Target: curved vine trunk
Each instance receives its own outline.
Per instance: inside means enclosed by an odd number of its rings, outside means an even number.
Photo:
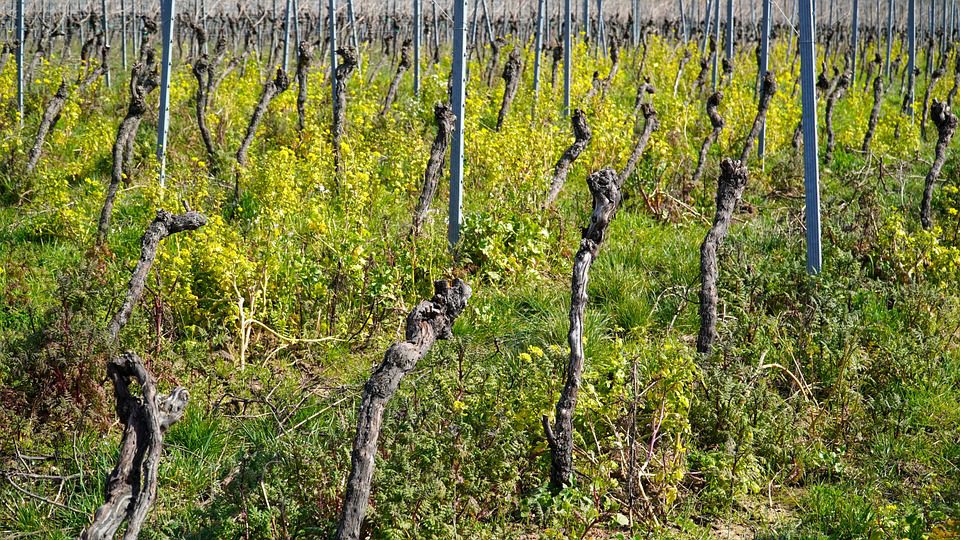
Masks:
[[[383,107],[379,116],[385,116],[390,109],[396,97],[403,74],[408,71],[412,64],[409,53],[410,44],[410,40],[405,40],[401,48],[400,55],[400,60],[394,77],[392,80],[385,98]]]
[[[127,114],[119,126],[112,152],[113,158],[113,164],[111,180],[98,222],[98,228],[96,242],[97,247],[104,245],[109,231],[112,214],[112,210],[120,183],[124,180],[124,169],[125,155],[129,153],[128,148],[132,143],[141,119],[147,110],[145,98],[158,84],[157,78],[158,74],[154,56],[147,54],[148,64],[138,63],[133,67],[130,83],[130,92],[131,96]]]
[[[686,65],[692,57],[692,55],[689,50],[685,50],[683,57],[681,58],[677,73],[676,72],[675,80],[673,88],[673,97],[676,97],[679,87],[680,80],[681,80],[683,71]]]
[[[454,125],[455,116],[448,104],[436,104],[434,110],[434,114],[437,125],[437,133],[432,145],[424,177],[424,181],[421,193],[415,212],[411,233],[413,237],[419,236],[427,213],[436,191],[445,160],[445,156]]]
[[[623,185],[626,181],[633,173],[637,164],[645,149],[653,132],[659,128],[659,122],[655,111],[652,105],[645,103],[640,106],[645,120],[644,127],[624,168],[621,172],[618,178],[618,187]]]
[[[723,96],[721,91],[717,91],[708,98],[706,105],[706,110],[712,126],[712,130],[704,140],[699,153],[697,166],[690,182],[695,185],[701,180],[708,152],[720,134],[725,124],[723,118],[719,115],[718,108]]]
[[[552,426],[546,414],[542,418],[542,423],[551,453],[550,483],[556,489],[571,485],[573,478],[573,417],[577,401],[584,363],[583,336],[584,314],[587,302],[587,286],[590,268],[597,256],[609,225],[616,213],[621,201],[618,176],[614,170],[608,168],[595,172],[588,177],[587,183],[594,202],[589,227],[583,229],[579,250],[575,255],[571,283],[571,304],[569,314],[568,343],[570,350],[565,376],[565,383],[555,409],[555,418]]]
[[[835,135],[832,122],[834,109],[836,102],[843,94],[850,83],[850,76],[845,72],[840,76],[826,100],[826,106],[824,118],[827,141],[824,159],[825,164],[831,164],[835,145]]]
[[[277,68],[276,74],[275,78],[266,82],[257,105],[249,121],[245,135],[237,152],[236,157],[237,161],[240,166],[245,166],[248,159],[248,150],[255,136],[257,128],[261,120],[271,101],[278,95],[283,92],[289,87],[290,81],[285,71],[281,68]]]
[[[70,95],[69,87],[64,79],[46,108],[40,122],[34,144],[29,152],[25,171],[30,174],[36,168],[42,153],[43,144],[47,135],[51,132],[56,125],[61,115],[63,109]],[[76,91],[80,94],[106,72],[106,56],[109,48],[103,47],[101,51],[101,64],[87,75],[79,84]]]
[[[866,153],[870,153],[870,145],[876,130],[882,105],[882,100],[884,91],[883,82],[883,77],[882,73],[878,73],[873,84],[874,101],[870,117],[862,146],[862,152]]]
[[[575,141],[561,156],[555,166],[553,178],[544,206],[548,207],[552,205],[556,199],[565,182],[566,178],[573,163],[586,147],[592,137],[592,133],[587,123],[585,113],[581,110],[576,108],[571,118]]]
[[[772,72],[768,71],[764,75],[758,107],[757,113],[750,132],[748,134],[740,158],[741,162],[746,165],[753,148],[755,142],[764,123],[772,98],[777,90],[777,85],[776,80]]]
[[[922,106],[922,111],[920,127],[921,127],[921,137],[923,140],[927,140],[927,122],[929,110],[928,105],[933,88],[937,82],[943,75],[943,70],[938,68],[932,73],[925,91]]]
[[[502,102],[497,121],[496,130],[500,131],[506,118],[516,94],[521,77],[521,63],[518,49],[514,49],[510,54],[503,71],[503,78],[505,82],[504,92]]]
[[[357,55],[350,47],[342,47],[337,50],[340,60],[336,69],[336,99],[333,105],[333,127],[332,134],[335,169],[338,173],[340,169],[340,145],[344,129],[346,105],[346,82],[357,66]]]
[[[296,76],[298,87],[297,107],[298,115],[298,130],[302,132],[305,128],[305,107],[308,97],[308,74],[313,56],[313,48],[310,43],[304,40],[299,43],[298,48],[298,58]]]
[[[182,214],[176,215],[164,210],[158,210],[157,215],[145,231],[141,238],[141,254],[129,281],[126,296],[119,310],[114,316],[108,326],[108,334],[111,340],[115,340],[118,336],[120,331],[127,323],[144,290],[147,276],[155,259],[160,242],[172,234],[185,231],[195,230],[206,224],[206,217],[198,212],[189,210]]]
[[[740,162],[725,158],[721,163],[721,172],[719,178],[716,200],[716,212],[712,227],[707,233],[700,249],[701,259],[700,266],[701,284],[699,312],[701,320],[697,341],[697,352],[705,354],[709,354],[717,337],[717,309],[718,297],[716,284],[718,277],[718,250],[727,235],[734,209],[741,198],[748,179],[747,167]]]
[[[339,540],[358,540],[370,493],[378,441],[385,407],[398,388],[401,381],[429,351],[437,339],[449,339],[452,335],[452,328],[456,319],[463,311],[472,293],[471,288],[464,282],[458,279],[451,284],[446,281],[435,281],[435,296],[430,301],[421,301],[406,318],[405,340],[394,344],[387,350],[382,361],[365,385],[358,415],[356,434],[351,455],[351,467],[335,538]]]
[[[931,118],[938,130],[938,138],[935,150],[935,159],[925,179],[925,186],[920,211],[921,223],[924,229],[931,229],[933,225],[931,206],[934,186],[947,157],[947,151],[957,127],[958,122],[957,118],[950,110],[949,106],[934,99],[931,109]]]

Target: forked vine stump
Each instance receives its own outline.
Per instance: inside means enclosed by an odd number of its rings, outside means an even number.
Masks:
[[[585,114],[582,110],[576,109],[571,117],[572,124],[575,140],[573,144],[564,152],[556,163],[550,188],[544,206],[549,207],[554,203],[565,182],[566,178],[573,163],[586,147],[592,137],[592,133],[587,123]]]
[[[257,105],[249,121],[246,133],[236,154],[237,163],[239,167],[236,172],[233,199],[235,204],[239,204],[240,196],[240,181],[242,170],[246,165],[248,160],[248,150],[253,141],[259,124],[271,101],[278,95],[287,90],[290,84],[289,77],[283,69],[278,67],[274,79],[266,82]]]
[[[339,540],[357,540],[360,536],[360,529],[368,504],[380,431],[385,407],[398,388],[402,378],[416,367],[417,362],[427,354],[437,339],[449,339],[452,335],[453,324],[464,309],[472,293],[471,288],[458,278],[452,284],[446,281],[435,281],[435,295],[431,300],[420,302],[408,315],[406,321],[405,341],[395,343],[386,351],[383,361],[376,369],[364,387],[357,423],[357,429],[351,456],[351,469],[347,482],[344,500],[335,538]]]
[[[716,198],[716,212],[713,224],[700,247],[701,261],[700,266],[701,284],[699,312],[701,320],[697,343],[698,353],[709,354],[717,336],[717,308],[718,250],[727,235],[735,207],[741,198],[748,179],[748,170],[742,162],[724,158],[721,163],[721,167]]]
[[[125,519],[128,523],[122,539],[134,540],[138,537],[157,492],[159,461],[162,449],[163,436],[167,429],[182,418],[189,399],[188,391],[178,386],[169,395],[159,395],[155,380],[134,352],[125,352],[108,364],[107,373],[114,386],[117,414],[124,426],[118,462],[106,481],[105,502],[96,510],[93,521],[80,535],[80,540],[108,540],[113,538]],[[133,381],[141,387],[141,397],[135,396],[131,390]]]
[[[584,314],[587,301],[587,287],[590,267],[597,256],[609,225],[622,201],[617,173],[608,167],[588,176],[587,183],[593,199],[593,207],[589,226],[583,229],[580,247],[574,258],[571,285],[571,303],[569,317],[568,343],[570,350],[565,376],[565,383],[555,409],[555,419],[552,426],[546,414],[542,418],[542,423],[551,453],[551,485],[557,489],[570,485],[573,478],[573,420],[584,364],[583,336]]]

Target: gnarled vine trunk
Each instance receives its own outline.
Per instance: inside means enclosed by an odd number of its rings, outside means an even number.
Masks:
[[[147,109],[145,98],[158,84],[158,74],[154,54],[147,54],[147,64],[139,63],[133,67],[130,83],[130,92],[131,96],[127,114],[119,126],[112,152],[113,158],[113,164],[111,180],[98,222],[98,230],[96,240],[96,246],[102,246],[106,241],[110,226],[112,214],[112,210],[120,183],[124,180],[124,169],[125,155],[129,153],[128,149],[136,135],[137,130],[141,120]]]
[[[832,122],[834,109],[836,102],[844,93],[850,83],[850,76],[845,71],[839,78],[827,98],[824,118],[827,137],[827,143],[824,158],[825,164],[831,164],[835,145],[835,135]]]
[[[640,107],[645,120],[643,129],[625,166],[618,178],[618,185],[622,186],[633,173],[639,160],[645,149],[653,132],[659,128],[659,122],[655,111],[652,105],[645,103]]]
[[[723,96],[721,91],[717,91],[709,97],[706,103],[706,110],[713,129],[708,135],[703,142],[699,153],[697,166],[693,174],[691,182],[694,186],[699,182],[702,176],[708,152],[722,131],[725,124],[723,118],[719,115],[718,108]]]
[[[436,191],[439,179],[445,160],[446,152],[454,125],[455,116],[448,104],[436,104],[434,110],[434,114],[437,125],[437,133],[432,145],[424,177],[424,181],[421,193],[415,212],[411,233],[413,237],[419,236],[427,213]]]
[[[576,109],[571,118],[575,141],[561,156],[555,166],[553,178],[544,206],[548,207],[552,205],[556,199],[565,182],[566,178],[573,163],[586,147],[592,137],[592,133],[587,123],[585,114],[582,110]]]
[[[383,361],[376,369],[364,387],[357,423],[357,429],[351,456],[351,467],[335,538],[339,540],[358,540],[370,493],[378,441],[385,407],[398,388],[402,378],[416,367],[417,363],[427,354],[437,339],[449,339],[452,335],[452,328],[456,319],[463,311],[472,293],[471,288],[464,282],[458,279],[451,284],[446,281],[435,281],[435,296],[430,301],[421,301],[406,318],[405,340],[394,344],[386,351]]]
[[[412,65],[409,52],[410,44],[410,40],[405,40],[401,49],[400,56],[401,58],[394,77],[388,89],[380,115],[385,116],[392,106],[396,96],[403,75]]]
[[[701,284],[699,313],[701,320],[697,341],[697,349],[699,353],[709,354],[717,336],[717,308],[718,250],[727,235],[735,207],[741,198],[748,179],[748,172],[746,166],[740,162],[725,158],[721,163],[721,167],[716,198],[716,212],[712,227],[707,233],[700,249],[701,259],[700,266]]]
[[[565,376],[565,383],[555,409],[555,418],[552,426],[546,414],[542,418],[542,423],[551,453],[551,485],[557,489],[570,485],[573,478],[573,417],[577,401],[584,363],[583,336],[584,314],[587,302],[587,286],[590,268],[597,256],[609,225],[616,213],[621,201],[618,176],[614,170],[608,168],[595,172],[588,177],[587,183],[594,202],[589,226],[583,229],[580,247],[574,258],[571,286],[571,303],[569,317],[568,343],[570,350]]]
[[[739,160],[745,165],[753,148],[755,142],[764,123],[773,96],[777,90],[777,85],[776,80],[772,72],[769,71],[764,74],[761,93],[756,116],[750,132],[748,134]]]
[[[502,102],[497,121],[496,130],[500,131],[510,109],[512,102],[515,97],[521,77],[521,66],[519,50],[514,49],[510,54],[503,71],[503,78],[505,82],[504,92]]]
[[[357,66],[358,60],[355,52],[350,47],[341,47],[336,51],[340,58],[336,71],[336,99],[333,105],[333,126],[332,135],[335,169],[338,173],[340,169],[340,146],[345,124],[346,98],[346,82]]]
[[[931,207],[934,186],[947,157],[947,151],[957,127],[958,120],[946,104],[934,99],[931,109],[931,118],[938,130],[938,138],[935,150],[935,157],[930,170],[925,178],[925,186],[920,211],[921,224],[925,230],[933,227],[932,211]]]
[[[884,91],[883,82],[883,74],[879,72],[874,81],[873,87],[874,101],[863,143],[861,148],[864,153],[869,153],[871,142],[877,127],[882,105],[882,100]]]

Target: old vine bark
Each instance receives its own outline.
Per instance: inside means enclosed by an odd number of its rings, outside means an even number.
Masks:
[[[640,106],[645,120],[644,127],[626,164],[618,179],[618,185],[622,186],[625,182],[633,173],[639,160],[645,149],[653,132],[659,128],[659,122],[655,111],[652,104],[645,103]]]
[[[125,157],[135,136],[141,120],[147,110],[146,97],[158,84],[157,78],[158,74],[153,55],[147,55],[148,64],[138,63],[133,68],[129,87],[131,96],[127,114],[119,126],[112,152],[113,158],[113,164],[111,180],[98,222],[98,230],[96,240],[96,246],[102,246],[106,241],[110,226],[112,214],[112,210],[120,183],[124,180],[124,168]]]
[[[504,68],[502,76],[505,82],[504,92],[502,102],[497,121],[496,130],[500,131],[506,118],[516,94],[521,77],[521,63],[518,49],[514,49],[510,54]]]
[[[717,91],[709,97],[706,103],[706,110],[713,129],[708,135],[703,142],[699,153],[697,165],[692,177],[692,184],[696,185],[700,180],[702,176],[708,152],[722,131],[725,124],[723,118],[719,115],[718,108],[723,96],[721,91]]]
[[[176,215],[164,210],[158,210],[156,217],[146,229],[141,239],[141,254],[129,281],[125,298],[121,307],[108,325],[108,334],[111,340],[116,340],[121,329],[127,324],[134,308],[141,297],[144,289],[147,276],[156,256],[157,250],[161,241],[172,234],[184,231],[195,230],[206,224],[206,217],[201,213],[189,210],[182,214]]]
[[[118,463],[108,477],[105,488],[105,502],[96,510],[93,521],[81,534],[81,540],[107,540],[113,538],[125,519],[128,523],[122,539],[136,540],[157,492],[159,458],[161,454],[163,435],[168,428],[182,418],[189,398],[188,392],[179,386],[167,395],[158,395],[155,380],[135,353],[126,351],[108,364],[107,373],[114,386],[117,414],[124,426]],[[141,387],[141,397],[135,396],[130,389],[133,381]]]
[[[772,72],[768,71],[763,78],[761,93],[756,116],[750,132],[748,134],[739,160],[746,165],[755,142],[764,123],[773,96],[777,90],[777,85],[776,80]]]

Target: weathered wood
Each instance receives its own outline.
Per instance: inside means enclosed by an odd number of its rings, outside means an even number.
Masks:
[[[127,113],[119,127],[112,152],[113,164],[111,179],[98,222],[98,228],[96,240],[96,246],[102,246],[106,242],[109,231],[113,207],[119,185],[124,179],[124,169],[125,155],[130,155],[128,148],[132,143],[142,118],[147,111],[146,96],[158,86],[158,73],[154,55],[147,54],[148,64],[138,63],[133,67],[129,86],[131,95]]]
[[[198,85],[196,95],[196,113],[198,125],[201,134],[201,138],[207,152],[208,156],[212,158],[215,154],[215,151],[209,129],[206,123],[206,112],[209,98],[208,93],[212,78],[212,70],[210,64],[208,54],[202,54],[194,63],[192,70],[194,76],[197,80]]]
[[[413,237],[419,236],[427,213],[435,195],[441,173],[444,167],[445,157],[454,125],[455,116],[449,105],[437,103],[434,109],[434,114],[437,125],[437,133],[432,145],[424,177],[424,181],[420,197],[415,211],[411,233]]]
[[[313,46],[308,42],[304,40],[298,44],[298,57],[296,74],[296,78],[298,86],[297,109],[298,113],[298,130],[302,132],[305,127],[306,108],[305,108],[308,97],[308,74],[313,56]]]
[[[713,129],[708,135],[703,142],[699,153],[697,165],[691,180],[692,184],[695,185],[701,180],[708,152],[722,131],[725,124],[723,118],[719,115],[718,108],[723,96],[721,91],[717,91],[710,96],[706,103],[706,110]]]
[[[551,485],[556,489],[571,485],[573,478],[573,419],[585,360],[583,346],[584,313],[587,302],[587,286],[590,268],[597,256],[609,225],[622,201],[617,172],[608,168],[595,172],[588,177],[587,183],[594,202],[589,226],[583,229],[579,249],[574,258],[571,285],[571,304],[569,314],[568,343],[570,350],[565,376],[565,383],[555,409],[555,418],[552,426],[546,414],[542,418],[542,423],[551,453]]]
[[[496,128],[497,132],[501,130],[512,103],[516,95],[521,77],[521,64],[519,50],[515,48],[510,54],[504,68],[502,76],[505,82],[503,98],[498,117]]]
[[[697,341],[697,349],[699,353],[709,354],[717,337],[717,310],[718,250],[727,235],[734,209],[741,198],[748,179],[748,172],[746,166],[740,162],[725,158],[721,163],[721,167],[716,198],[716,212],[712,227],[707,233],[700,249],[701,259],[700,266],[701,284],[699,313],[701,320]]]
[[[827,141],[824,159],[824,164],[831,164],[835,145],[835,134],[833,128],[832,120],[834,108],[837,101],[844,93],[850,83],[850,76],[847,72],[843,72],[837,80],[827,98],[824,118]]]
[[[883,82],[883,76],[882,72],[878,72],[873,85],[874,101],[867,129],[865,134],[863,143],[861,148],[864,153],[869,153],[871,142],[877,127],[882,105],[884,91]]]
[[[395,75],[388,89],[380,115],[384,117],[390,109],[396,97],[403,74],[408,71],[412,64],[409,51],[411,43],[410,40],[405,40],[400,51],[400,58]]]
[[[156,217],[146,229],[141,239],[141,254],[129,281],[125,298],[119,310],[114,316],[108,326],[108,335],[111,340],[116,340],[120,331],[127,323],[135,307],[142,295],[148,273],[155,259],[159,243],[168,236],[182,231],[195,230],[206,224],[206,217],[198,212],[189,210],[182,214],[176,215],[164,210],[158,210]]]
[[[427,354],[437,339],[448,339],[452,337],[452,328],[456,319],[463,311],[472,293],[471,288],[464,282],[458,279],[451,283],[444,281],[435,281],[435,294],[431,300],[420,302],[406,318],[405,340],[394,344],[387,350],[382,361],[365,384],[358,416],[356,434],[351,455],[351,467],[335,538],[339,540],[357,540],[368,503],[384,409],[397,390],[402,378],[416,367],[417,363]]]
[[[947,157],[947,151],[957,127],[958,119],[950,110],[949,106],[935,99],[931,108],[931,118],[938,130],[938,138],[935,150],[935,156],[932,166],[925,178],[925,186],[920,211],[921,223],[924,229],[931,229],[933,225],[932,212],[932,199],[934,187]]]
[[[572,124],[575,140],[573,144],[564,152],[556,163],[551,185],[544,206],[548,207],[553,204],[564,184],[570,169],[573,163],[586,147],[592,137],[592,133],[587,123],[585,114],[582,110],[576,109],[571,117]]]
[[[659,122],[655,111],[652,104],[645,103],[640,107],[644,117],[644,127],[624,168],[621,172],[618,178],[618,185],[622,186],[633,173],[639,160],[645,149],[653,132],[659,128]]]
[[[333,121],[332,138],[334,155],[335,169],[338,173],[340,169],[340,146],[345,124],[345,116],[347,100],[346,83],[358,64],[357,54],[351,47],[341,47],[336,51],[340,58],[336,71],[336,99],[333,105]]]
[[[551,86],[555,86],[558,68],[564,56],[562,43],[558,42],[552,49],[552,56],[551,79]]]
[[[748,134],[739,160],[745,165],[746,164],[765,121],[765,118],[773,96],[777,90],[777,84],[773,73],[769,71],[764,75],[757,113],[753,124],[751,130]]]

